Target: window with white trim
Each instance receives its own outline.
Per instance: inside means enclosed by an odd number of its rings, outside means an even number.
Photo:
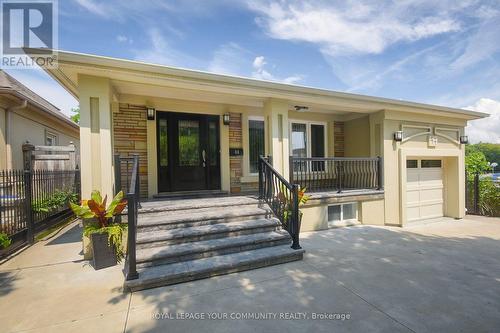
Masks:
[[[249,142],[248,140],[249,148],[249,171],[252,175],[258,173],[259,156],[264,155],[265,151],[265,146],[264,119],[250,118],[248,122],[249,134]]]
[[[56,146],[57,144],[57,135],[48,131],[46,131],[45,145],[48,146]]]
[[[357,203],[346,203],[342,204],[332,205],[328,206],[328,222],[350,221],[354,221],[358,219],[357,213],[358,207]]]
[[[300,158],[325,157],[327,149],[326,132],[326,124],[324,123],[307,122],[295,121],[291,121],[290,132],[290,150],[291,156]],[[312,163],[308,169],[312,171],[324,171],[324,161]],[[294,163],[294,171],[297,171],[307,167],[307,163],[303,162]]]

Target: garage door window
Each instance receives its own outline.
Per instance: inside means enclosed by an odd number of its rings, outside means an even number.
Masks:
[[[406,168],[418,168],[418,161],[416,160],[407,160],[406,166],[408,167]]]
[[[331,222],[357,220],[357,203],[345,203],[347,204],[332,205],[328,207],[328,221]]]
[[[421,167],[424,168],[441,168],[441,160],[421,160]]]

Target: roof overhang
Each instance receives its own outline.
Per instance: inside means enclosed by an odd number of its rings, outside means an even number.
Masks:
[[[234,76],[223,75],[114,58],[63,51],[58,51],[58,67],[44,69],[78,100],[78,75],[85,75],[105,77],[110,79],[116,94],[142,94],[146,96],[153,96],[177,98],[181,99],[193,97],[193,92],[196,92],[196,98],[207,101],[224,101],[229,104],[237,104],[253,106],[260,106],[268,99],[273,98],[287,101],[291,105],[305,105],[315,112],[329,112],[342,114],[349,113],[370,113],[385,110],[430,114],[470,120],[482,118],[489,116],[488,114],[474,111],[363,95],[339,92],[328,90]]]

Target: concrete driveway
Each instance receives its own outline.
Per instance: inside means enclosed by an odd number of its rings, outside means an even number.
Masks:
[[[404,228],[358,226],[307,233],[302,236],[302,245],[307,251],[303,261],[178,285],[127,294],[121,292],[123,277],[120,266],[96,271],[81,259],[80,228],[77,224],[70,225],[55,236],[32,247],[0,266],[0,331],[5,332],[33,331],[40,332],[235,332],[343,332],[494,332],[500,327],[500,219],[469,217],[460,221],[445,219],[435,223]],[[244,318],[244,316],[262,316],[261,320]]]

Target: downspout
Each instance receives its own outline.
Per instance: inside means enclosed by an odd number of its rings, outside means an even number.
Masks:
[[[6,145],[6,155],[7,169],[12,169],[12,146],[11,148],[12,140],[12,132],[11,128],[12,124],[12,112],[19,110],[25,109],[28,104],[28,100],[24,99],[21,104],[7,108],[5,116],[5,123]]]

